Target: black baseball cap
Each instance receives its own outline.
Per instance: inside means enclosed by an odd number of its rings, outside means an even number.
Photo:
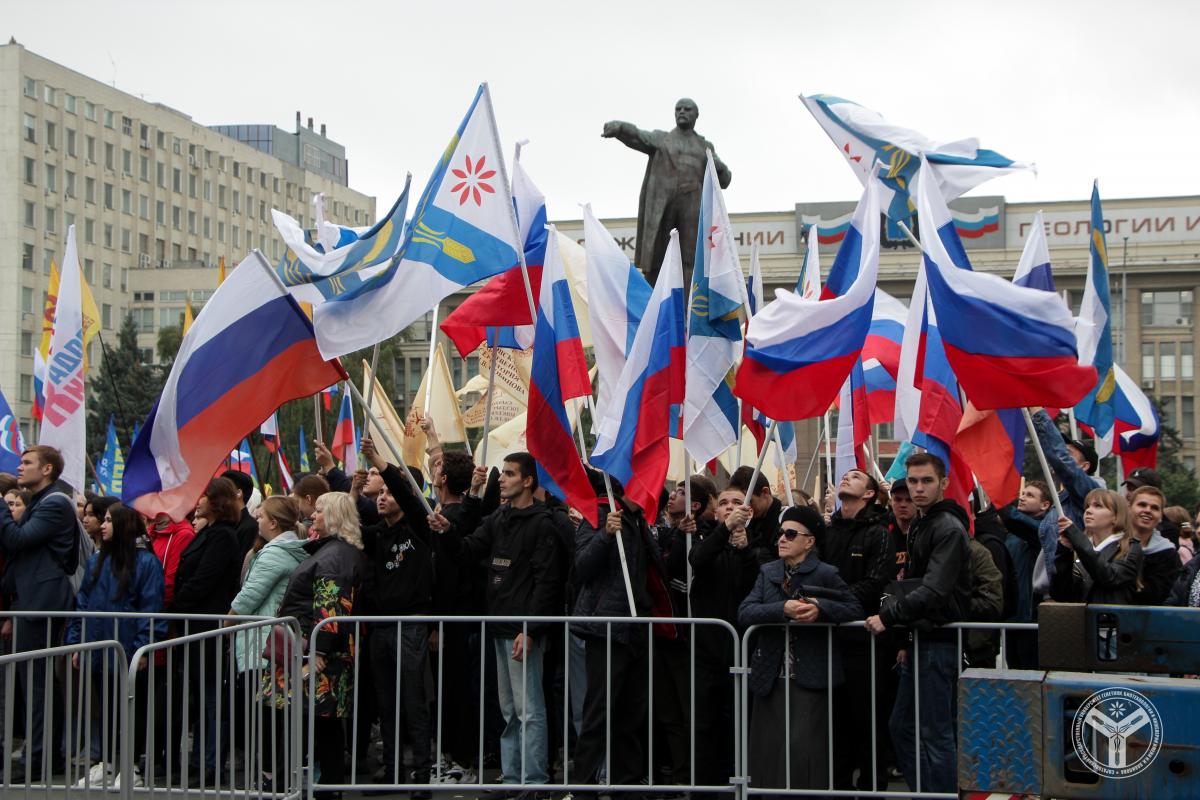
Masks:
[[[1162,489],[1162,481],[1160,476],[1154,469],[1147,467],[1139,467],[1130,473],[1122,484],[1122,486],[1128,486],[1135,489],[1144,486],[1151,486]]]
[[[1096,475],[1099,464],[1099,457],[1095,448],[1082,440],[1076,439],[1072,439],[1064,435],[1064,439],[1066,443],[1080,451],[1084,458],[1089,464],[1088,475]]]

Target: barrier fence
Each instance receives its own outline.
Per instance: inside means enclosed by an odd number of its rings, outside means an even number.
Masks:
[[[415,616],[401,617],[333,616],[320,620],[305,638],[296,619],[91,613],[0,612],[14,626],[0,642],[24,647],[0,655],[4,797],[19,787],[29,796],[215,795],[291,799],[335,792],[441,793],[472,796],[517,790],[547,796],[595,793],[816,796],[955,798],[931,783],[930,720],[921,715],[954,699],[921,697],[930,675],[912,675],[952,659],[957,672],[973,654],[972,639],[983,636],[998,666],[1004,666],[1016,632],[1036,631],[1036,624],[962,623],[900,640],[872,637],[858,624],[780,623],[738,631],[724,620],[692,618]],[[912,686],[911,758],[916,792],[884,770],[904,748],[887,723],[900,676],[894,667],[900,643],[909,648]],[[780,671],[763,675],[759,650],[782,647]],[[145,634],[130,654],[121,644],[132,625]],[[924,646],[948,654],[938,663],[921,658]],[[777,679],[808,669],[805,683]],[[850,749],[841,726],[854,723]],[[36,754],[65,754],[66,765]],[[77,643],[63,644],[65,630],[74,630]],[[856,782],[845,785],[847,757]]]

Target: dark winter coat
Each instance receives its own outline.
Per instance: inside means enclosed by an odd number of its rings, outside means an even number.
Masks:
[[[1066,535],[1074,546],[1074,550],[1059,544],[1056,555],[1056,569],[1050,585],[1051,597],[1060,602],[1074,602],[1122,605],[1132,604],[1136,579],[1144,558],[1140,542],[1134,536],[1129,550],[1124,559],[1116,559],[1121,536],[1115,533],[1095,548],[1086,534],[1072,524],[1066,530]]]
[[[852,518],[846,519],[839,511],[833,514],[821,548],[821,559],[827,564],[834,566],[843,580],[847,583],[868,616],[877,613],[884,588],[895,578],[897,571],[896,557],[886,526],[886,515],[875,503],[868,503]]]
[[[1194,605],[1191,601],[1191,588],[1196,581],[1197,575],[1200,571],[1200,555],[1192,558],[1185,567],[1173,587],[1171,593],[1165,604],[1169,606],[1188,607]]]
[[[237,593],[243,559],[235,526],[225,522],[214,522],[201,529],[180,555],[176,572],[173,599],[167,610],[172,613],[189,614],[227,614]],[[187,628],[188,632],[215,629],[217,622],[191,622]]]
[[[74,504],[52,484],[35,494],[19,522],[14,520],[6,504],[0,503],[0,549],[6,558],[2,584],[4,594],[17,596],[11,608],[18,610],[59,611],[70,610],[75,602],[66,566],[74,573],[74,552],[79,534],[79,524]]]
[[[428,525],[428,517],[421,502],[395,465],[388,464],[381,474],[388,491],[395,499],[403,515],[395,525],[389,526],[385,520],[363,529],[364,557],[367,567],[363,588],[355,613],[361,615],[429,615],[432,610],[432,597],[435,579],[434,566],[434,535]]]
[[[768,694],[783,670],[785,652],[790,652],[792,663],[790,674],[797,685],[810,690],[823,690],[841,684],[843,677],[839,644],[826,627],[790,622],[783,611],[787,600],[808,596],[822,595],[815,598],[820,610],[817,622],[841,623],[864,618],[863,610],[857,599],[835,568],[811,554],[795,570],[789,582],[790,593],[784,591],[786,568],[783,560],[779,559],[762,566],[753,589],[740,606],[738,620],[743,627],[776,623],[788,623],[786,627],[769,627],[757,632],[750,663],[750,690],[761,697]],[[828,672],[830,646],[832,649],[832,683]]]
[[[1157,606],[1164,604],[1182,568],[1176,547],[1157,530],[1143,547],[1143,561],[1140,576],[1143,585],[1141,589],[1135,589],[1130,602],[1136,605]]]
[[[474,532],[462,538],[456,550],[459,557],[485,564],[488,569],[486,612],[492,616],[552,616],[561,613],[565,579],[557,527],[550,509],[539,501],[520,509],[505,505],[486,517]],[[496,623],[487,627],[499,636],[514,637],[522,632],[522,623]],[[526,631],[534,637],[549,630],[544,625],[529,624]],[[468,508],[479,503],[479,499],[468,496],[463,503]],[[445,536],[453,536],[456,530],[452,528]]]
[[[906,566],[906,581],[920,581],[908,591],[888,596],[881,605],[880,616],[885,626],[904,625],[923,629],[965,620],[968,614],[971,586],[970,582],[967,532],[968,518],[962,507],[952,500],[941,500],[912,522],[908,536],[909,550]]]
[[[593,528],[585,519],[575,533],[575,577],[579,591],[574,613],[577,617],[629,617],[629,607],[616,537],[608,535],[604,529],[608,515],[607,507],[601,505],[598,528]],[[647,589],[648,571],[657,569],[660,579],[664,572],[647,524],[640,513],[625,511],[622,516],[621,535],[635,604],[639,616],[650,616],[653,599]],[[644,628],[614,624],[611,628],[613,640],[627,644],[645,644]],[[585,623],[572,623],[572,631],[582,636],[603,641],[606,637],[608,627],[603,623]]]

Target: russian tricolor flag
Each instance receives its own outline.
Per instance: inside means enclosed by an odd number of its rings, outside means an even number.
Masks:
[[[595,428],[597,439],[591,460],[592,464],[620,480],[624,486],[626,497],[644,511],[646,519],[656,519],[659,498],[670,462],[669,436],[672,406],[683,403],[686,353],[682,264],[677,231],[672,231],[663,265],[608,405]]]
[[[872,320],[862,353],[862,357],[869,423],[873,425],[892,422],[895,414],[896,381],[899,369],[900,354],[908,311],[904,304],[882,290],[876,289]]]
[[[1117,388],[1115,403],[1115,429],[1119,435],[1119,449],[1126,474],[1139,467],[1155,468],[1161,431],[1161,424],[1153,404],[1124,370],[1119,366],[1114,366]]]
[[[447,316],[439,327],[454,344],[460,355],[465,358],[486,340],[490,346],[526,349],[532,344],[533,334],[524,278],[519,265],[494,277]],[[540,285],[548,238],[546,225],[547,215],[544,197],[517,160],[512,169],[512,189],[532,295],[536,303],[540,295]]]
[[[996,275],[972,272],[942,195],[933,181],[922,181],[918,189],[920,219],[924,220],[924,260],[929,291],[937,314],[946,354],[970,401],[980,410],[1029,406],[1070,407],[1087,395],[1096,382],[1094,367],[1079,365],[1073,319],[1068,308],[1055,293],[1016,285]]]
[[[343,390],[338,417],[330,447],[332,454],[343,462],[346,472],[351,473],[357,470],[357,458],[358,444],[352,403],[349,388]]]
[[[346,375],[338,362],[321,359],[311,323],[286,291],[263,256],[255,250],[225,281],[200,313],[184,339],[160,397],[135,440],[127,461],[122,501],[151,518],[162,512],[179,521],[192,509],[217,466],[225,460],[248,430],[259,424],[285,402],[313,394]]]
[[[550,240],[546,252],[534,340],[526,426],[527,447],[536,460],[539,482],[546,490],[577,510],[594,526],[598,526],[598,507],[595,493],[591,486],[572,438],[572,428],[564,403],[567,399],[590,396],[592,389],[569,287],[559,253],[555,229],[550,226]]]
[[[792,291],[776,290],[776,299],[755,315],[748,326],[746,352],[736,377],[734,393],[775,420],[799,420],[821,415],[829,408],[856,361],[860,357],[871,323],[878,266],[880,217],[878,181],[871,179],[868,183],[831,272],[831,284],[838,270],[846,282],[833,288],[837,296],[822,300],[806,300]]]
[[[1020,259],[1012,280],[1017,285],[1052,292],[1056,291],[1052,273],[1052,269],[1045,232],[1043,212],[1038,211],[1035,216]]]

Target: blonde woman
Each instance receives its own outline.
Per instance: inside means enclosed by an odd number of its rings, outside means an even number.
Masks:
[[[280,617],[296,617],[306,642],[319,622],[353,613],[355,596],[362,583],[365,573],[359,516],[353,499],[346,492],[328,492],[316,498],[310,533],[314,538],[302,545],[309,556],[292,572],[277,613]],[[335,620],[321,627],[307,653],[308,668],[316,672],[314,754],[323,783],[344,783],[342,719],[349,717],[353,690],[354,642],[352,625],[340,626]],[[277,702],[283,701],[285,687],[277,684]]]
[[[1141,543],[1134,534],[1128,503],[1120,494],[1104,489],[1094,489],[1085,497],[1083,514],[1084,532],[1078,529],[1065,518],[1059,519],[1059,543],[1055,559],[1055,574],[1051,582],[1051,595],[1056,601],[1110,604],[1131,604],[1143,558]]]

